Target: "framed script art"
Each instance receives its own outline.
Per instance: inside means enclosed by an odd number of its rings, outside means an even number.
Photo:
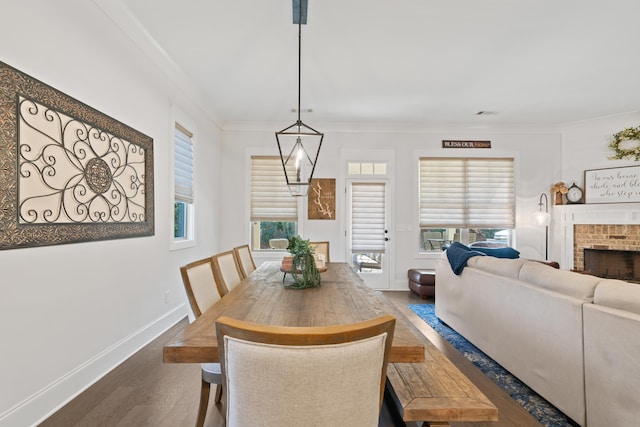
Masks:
[[[623,167],[589,170],[585,170],[585,202],[594,204],[601,203],[621,203],[640,202],[640,166]]]
[[[153,181],[153,142],[151,138],[9,66],[0,61],[0,190],[0,249],[7,249],[154,235]]]
[[[335,220],[335,205],[336,201],[335,184],[335,179],[319,179],[313,178],[308,195],[308,219],[331,220]]]

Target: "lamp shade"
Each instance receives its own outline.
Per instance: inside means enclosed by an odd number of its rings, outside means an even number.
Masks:
[[[533,214],[533,220],[536,225],[541,226],[548,226],[551,222],[551,215],[547,212],[542,211],[538,211]]]

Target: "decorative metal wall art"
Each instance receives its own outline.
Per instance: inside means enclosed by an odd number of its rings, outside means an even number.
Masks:
[[[336,203],[335,199],[336,195],[335,188],[336,179],[318,179],[314,178],[311,182],[311,188],[308,194],[308,219],[314,219],[335,220]]]
[[[154,235],[153,195],[153,142],[151,138],[11,67],[0,61],[0,249],[6,249]]]

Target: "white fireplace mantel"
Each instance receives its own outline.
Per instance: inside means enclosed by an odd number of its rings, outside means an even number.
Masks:
[[[617,225],[640,224],[640,203],[620,203],[618,204],[589,204],[561,205],[553,206],[553,235],[558,237],[552,240],[556,243],[554,247],[559,249],[560,257],[560,265],[562,269],[573,269],[574,224],[598,224]]]

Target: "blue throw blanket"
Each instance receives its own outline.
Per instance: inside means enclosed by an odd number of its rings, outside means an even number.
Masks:
[[[450,247],[446,251],[446,255],[449,262],[453,271],[456,275],[460,275],[467,263],[468,259],[474,256],[485,256],[485,254],[481,252],[473,250],[463,244],[457,242],[453,242]]]
[[[500,247],[496,248],[486,247],[473,247],[472,245],[471,249],[476,251],[481,252],[487,255],[499,258],[505,258],[514,259],[519,258],[520,252],[510,247]]]

